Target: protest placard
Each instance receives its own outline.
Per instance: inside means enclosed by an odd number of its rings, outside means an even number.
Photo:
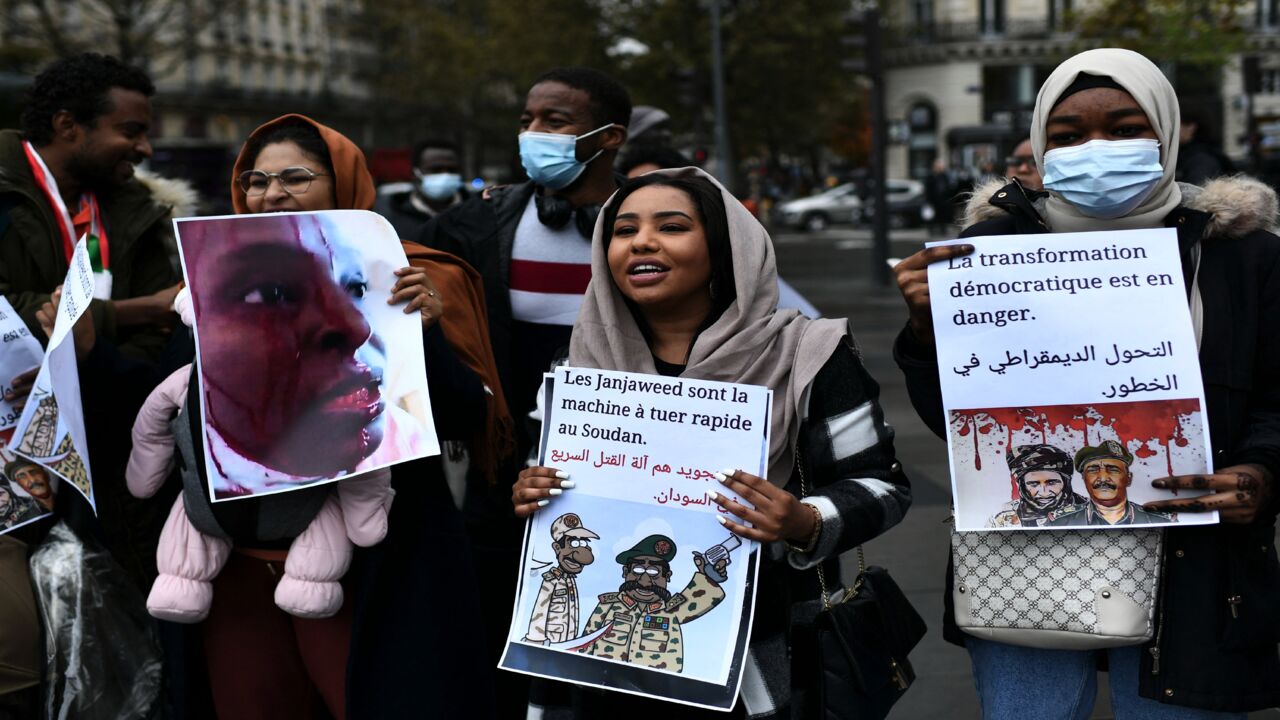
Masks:
[[[758,561],[757,544],[730,533],[716,520],[715,492],[739,499],[713,478],[717,471],[733,467],[763,477],[767,475],[771,390],[765,387],[568,367],[546,375],[540,465],[565,471],[575,484],[532,516],[527,526],[516,605],[501,668],[719,710],[731,708],[737,696],[750,628]]]
[[[52,499],[52,486],[42,468],[19,457],[8,448],[21,414],[11,403],[3,399],[11,388],[10,382],[19,375],[40,368],[43,351],[19,315],[4,298],[0,296],[0,535],[49,514],[50,510],[29,492],[28,488],[43,498]]]
[[[75,247],[63,285],[54,325],[40,369],[13,436],[11,448],[19,455],[50,471],[76,488],[96,511],[81,402],[77,359],[71,330],[75,323],[87,310],[95,289],[94,273],[84,239]],[[29,469],[34,497],[48,508],[52,507],[55,482],[40,469]]]
[[[1175,230],[1153,230],[983,237],[929,244],[972,243],[974,254],[931,265],[928,274],[942,394],[949,425],[948,443],[958,531],[1217,523],[1217,512],[1165,514],[1143,510],[1142,503],[1175,497],[1150,485],[1154,478],[1212,471],[1196,333],[1191,319]]]
[[[404,314],[403,304],[389,305],[396,270],[409,265],[394,228],[379,215],[358,209],[320,212],[230,216],[174,220],[184,272],[193,302],[204,450],[210,494],[215,502],[295,490],[439,453],[427,386],[420,313]]]

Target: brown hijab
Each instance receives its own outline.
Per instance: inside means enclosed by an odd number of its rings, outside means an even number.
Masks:
[[[477,374],[488,390],[486,426],[468,442],[472,463],[493,483],[498,464],[514,450],[513,423],[502,391],[489,338],[487,315],[481,278],[468,264],[451,254],[402,241],[402,245],[411,266],[424,270],[440,295],[444,305],[444,312],[439,322],[447,341],[461,362]],[[265,123],[250,134],[248,141],[286,123],[304,122],[316,128],[328,148],[333,166],[336,209],[371,210],[377,196],[362,150],[346,136],[303,115],[287,114]],[[232,176],[232,201],[236,214],[249,213],[245,197],[236,180],[243,171],[252,169],[254,158],[247,157],[247,140],[235,163]]]

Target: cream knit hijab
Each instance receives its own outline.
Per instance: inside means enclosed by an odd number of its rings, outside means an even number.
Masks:
[[[1071,232],[1134,229],[1162,227],[1164,218],[1181,203],[1181,193],[1174,178],[1179,144],[1180,112],[1176,93],[1159,68],[1141,54],[1125,49],[1104,48],[1086,51],[1069,58],[1056,68],[1040,89],[1032,117],[1031,136],[1036,163],[1043,174],[1049,113],[1064,91],[1068,89],[1080,73],[1110,77],[1133,96],[1152,124],[1160,144],[1163,177],[1142,204],[1127,215],[1114,219],[1099,219],[1086,216],[1064,199],[1051,193],[1046,207],[1048,227],[1054,232]]]
[[[694,167],[656,171],[673,177],[701,177],[720,188],[726,209],[737,297],[714,324],[697,336],[682,377],[767,386],[773,390],[768,480],[778,486],[785,486],[793,469],[792,449],[797,439],[806,390],[848,332],[847,320],[810,320],[794,310],[777,310],[778,288],[775,257],[769,234],[738,200],[709,175]],[[602,239],[605,212],[601,212],[592,239],[592,278],[572,334],[569,362],[572,366],[653,374],[657,373],[651,350],[611,276]]]

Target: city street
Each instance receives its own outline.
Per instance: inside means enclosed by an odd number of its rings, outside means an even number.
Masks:
[[[950,507],[950,481],[944,443],[926,428],[911,408],[903,379],[892,357],[892,343],[906,319],[906,307],[894,284],[878,287],[870,283],[870,231],[842,225],[817,233],[781,232],[774,234],[780,274],[828,317],[848,317],[868,369],[881,385],[881,399],[887,418],[896,430],[896,452],[912,483],[914,502],[903,523],[864,548],[868,563],[886,567],[929,626],[929,632],[910,657],[918,680],[895,708],[892,718],[915,719],[981,717],[966,651],[943,641],[941,630]],[[890,257],[907,257],[929,239],[925,230],[893,230]],[[1099,698],[1093,718],[1111,718],[1105,673],[1099,677]],[[851,553],[845,557],[845,578],[853,578],[857,563]],[[1250,719],[1277,718],[1277,711],[1251,714]]]

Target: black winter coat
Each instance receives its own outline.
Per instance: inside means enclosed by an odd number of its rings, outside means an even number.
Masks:
[[[1186,284],[1190,288],[1192,271],[1191,250],[1198,243],[1203,247],[1199,280],[1204,307],[1203,339],[1200,355],[1215,468],[1255,462],[1280,479],[1280,238],[1266,230],[1276,221],[1276,194],[1263,184],[1244,178],[1223,178],[1200,188],[1184,185],[1184,203],[1167,216],[1165,226],[1177,228]],[[1219,711],[1246,712],[1280,705],[1280,568],[1275,545],[1276,494],[1253,524],[1168,528],[1155,638],[1143,648],[1139,694],[1161,702]],[[1045,194],[1028,192],[1015,182],[993,192],[990,186],[976,193],[969,209],[964,237],[1050,232],[1033,204]],[[942,438],[946,431],[935,349],[916,340],[908,325],[895,342],[895,357],[904,373],[912,403],[922,419]],[[964,635],[956,628],[951,603],[951,573],[948,569],[944,634],[951,641],[963,645]]]

